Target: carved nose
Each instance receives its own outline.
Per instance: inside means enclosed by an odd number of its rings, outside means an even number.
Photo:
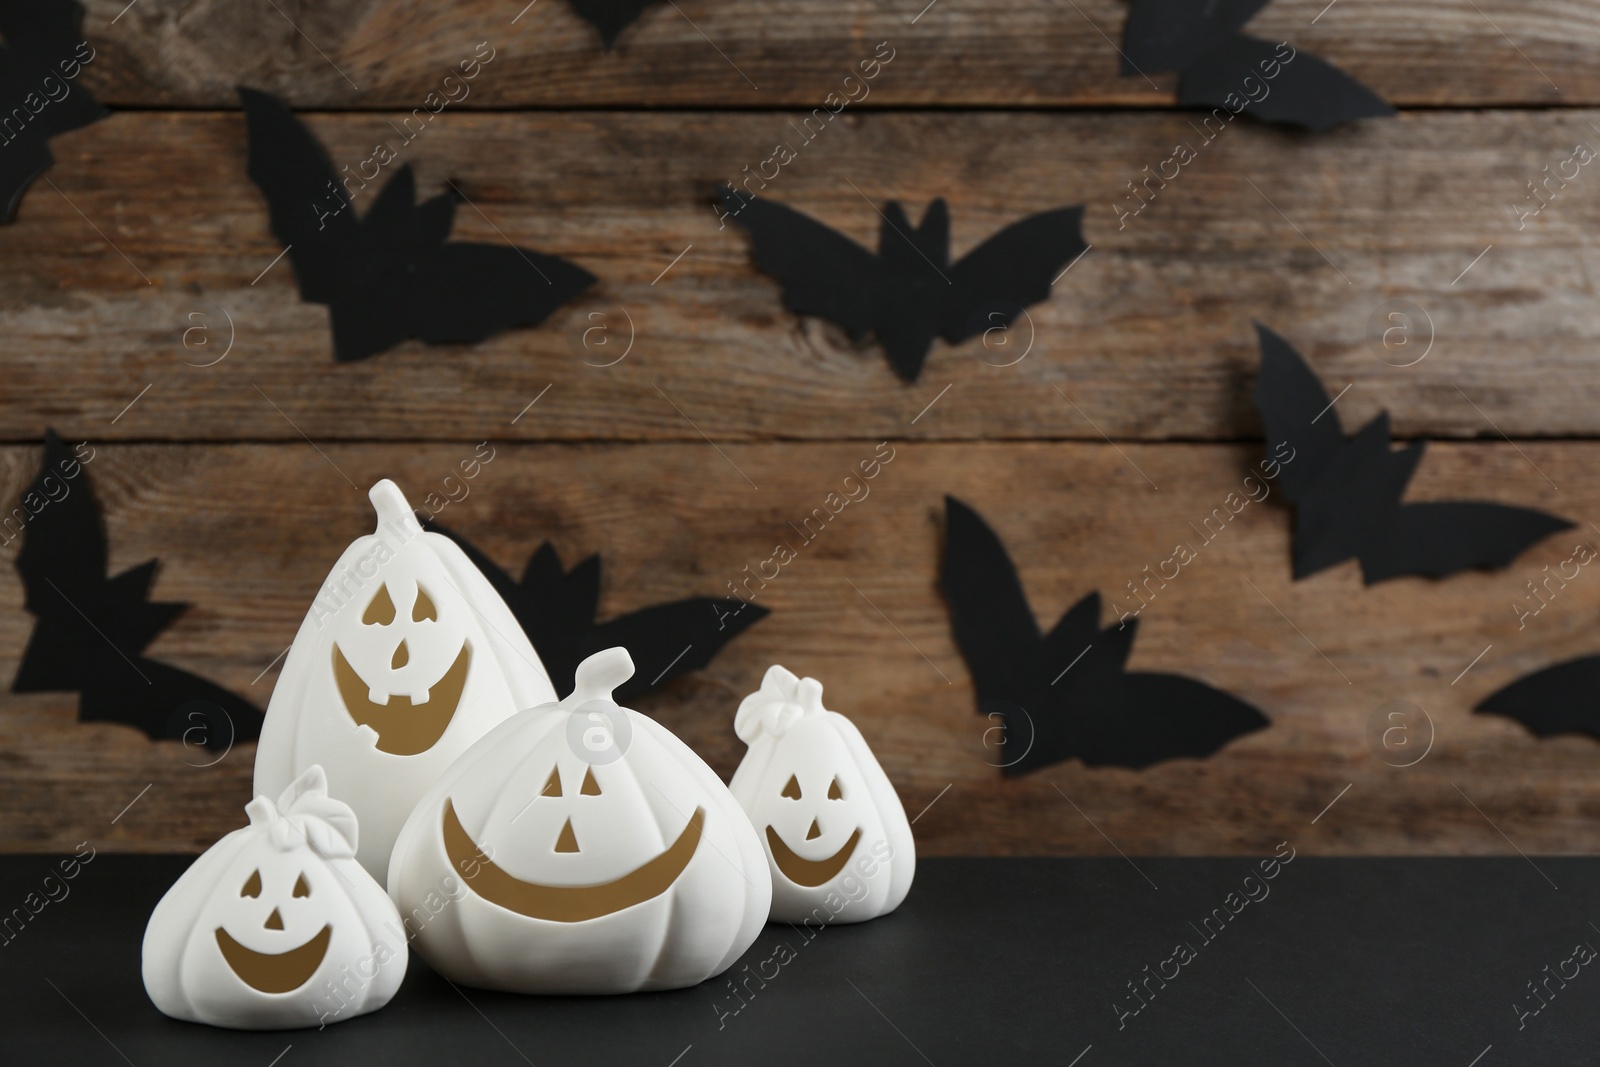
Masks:
[[[278,909],[274,908],[264,924],[264,928],[275,930],[283,930],[284,928],[280,913]]]
[[[406,643],[403,638],[395,650],[391,663],[391,669],[398,669],[406,665],[409,660],[409,655]]]
[[[565,823],[559,835],[554,850],[559,853],[576,853],[580,851],[569,817]]]
[[[820,837],[821,833],[818,821],[814,819],[806,836],[807,841]]]

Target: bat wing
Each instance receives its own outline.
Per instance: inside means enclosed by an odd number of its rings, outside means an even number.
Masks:
[[[53,165],[54,159],[45,139],[25,135],[4,146],[9,154],[0,155],[0,204],[3,208],[3,222],[9,223],[14,221],[23,197],[33,182]]]
[[[625,28],[638,18],[645,10],[660,0],[568,0],[574,12],[597,29],[605,49],[611,50]]]
[[[179,739],[189,746],[225,752],[233,743],[258,740],[264,714],[251,703],[208,680],[159,661],[137,657],[127,664],[113,656],[106,661],[107,669],[88,676],[80,691],[79,720],[86,722],[110,722],[134,727],[153,740]],[[111,658],[124,670],[110,669]]]
[[[1359,553],[1366,584],[1406,575],[1441,577],[1466,569],[1504,567],[1533,544],[1554,533],[1573,528],[1573,523],[1538,510],[1478,502],[1433,502],[1401,505],[1385,537],[1374,537]]]
[[[616,690],[615,699],[624,704],[683,674],[706,667],[725,644],[767,615],[768,609],[731,598],[696,597],[648,607],[595,626],[586,638],[580,658],[617,645],[627,648],[635,665],[635,675]]]
[[[1331,399],[1310,367],[1286,340],[1260,323],[1256,324],[1262,362],[1254,396],[1266,433],[1266,453],[1270,458],[1283,442],[1289,444],[1291,460],[1280,466],[1280,485],[1289,501],[1301,501],[1325,469],[1345,451],[1345,439]]]
[[[1204,5],[1190,0],[1132,0],[1124,31],[1122,74],[1129,75],[1183,69],[1219,40],[1237,33],[1270,0],[1212,0]]]
[[[973,509],[953,497],[946,496],[945,554],[939,583],[948,603],[954,639],[973,676],[980,712],[991,711],[997,701],[1017,701],[1017,694],[1028,691],[1036,680],[1042,636],[1012,560],[996,534]]]
[[[411,281],[413,319],[418,337],[428,343],[477,342],[510,327],[538,325],[559,307],[578,296],[598,280],[591,273],[562,258],[510,246],[449,242],[419,260]]]
[[[743,198],[728,186],[722,196],[730,217],[750,233],[756,265],[783,285],[785,305],[797,315],[822,317],[844,328],[858,341],[867,335],[873,323],[873,295],[879,272],[878,256],[824,224],[789,208],[757,197]]]
[[[25,590],[24,607],[36,616],[72,609],[63,601],[82,602],[96,599],[106,583],[108,548],[102,520],[85,475],[72,453],[53,430],[47,430],[40,469],[16,505],[30,516],[23,527],[23,543],[14,561]],[[76,478],[66,478],[66,471],[77,468]]]
[[[1355,119],[1394,115],[1394,108],[1351,76],[1308,52],[1298,52],[1286,63],[1278,58],[1279,45],[1242,35],[1233,35],[1215,44],[1183,69],[1178,96],[1180,106],[1228,107],[1227,98],[1245,101],[1244,110],[1263,121],[1299,127],[1319,133]],[[1268,80],[1263,74],[1262,64],[1278,64],[1279,74]],[[1264,93],[1258,101],[1248,92],[1247,78]]]
[[[1030,215],[997,232],[958,261],[951,270],[952,292],[942,317],[941,334],[952,345],[996,325],[1008,325],[1025,307],[1047,300],[1059,272],[1087,249],[1081,230],[1083,207],[1077,206]]]
[[[1520,678],[1480,702],[1474,710],[1507,716],[1521,722],[1534,736],[1547,737],[1565,733],[1581,733],[1600,739],[1600,656],[1588,656],[1552,666]]]
[[[335,167],[321,144],[281,100],[266,93],[239,87],[247,127],[248,155],[247,173],[267,201],[272,232],[287,247],[303,300],[331,304],[347,287],[348,262],[357,227],[356,210],[343,198],[347,195],[336,179]]]
[[[75,47],[84,40],[81,31],[83,8],[76,0],[9,0],[0,4],[0,32],[11,49],[26,53],[50,66],[56,61],[70,57]]]
[[[0,155],[0,202],[5,223],[13,221],[25,191],[54,162],[48,143],[50,137],[92,123],[108,113],[82,86],[60,77],[58,65],[73,58],[84,39],[80,30],[84,10],[74,0],[37,0],[33,2],[0,2],[0,32],[6,43],[0,50],[0,95],[12,109],[9,120],[22,113],[27,122],[18,130],[6,130],[10,135]],[[44,82],[48,77],[65,85],[64,96],[49,95]],[[37,111],[26,104],[29,97],[43,102]]]
[[[1033,714],[1037,735],[1032,750],[1010,770],[1019,773],[1065,759],[1078,758],[1087,766],[1118,766],[1137,770],[1174,758],[1206,758],[1239,736],[1265,728],[1270,722],[1256,709],[1233,696],[1187,677],[1153,673],[1109,674],[1091,671],[1074,678],[1071,672],[1055,687],[1057,694],[1045,707],[1045,715]]]

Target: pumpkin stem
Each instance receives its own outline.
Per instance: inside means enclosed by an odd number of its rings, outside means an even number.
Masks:
[[[626,648],[618,646],[595,653],[583,660],[575,670],[575,689],[565,702],[573,706],[578,706],[591,700],[602,699],[609,700],[613,691],[633,676],[635,669],[633,662]]]
[[[368,494],[377,516],[377,532],[381,532],[385,525],[391,525],[408,537],[422,532],[422,528],[406,498],[395,482],[389,479],[382,479],[373,485]]]
[[[795,702],[807,713],[820,713],[824,710],[821,699],[823,686],[816,678],[807,677],[799,680],[795,692],[796,697]]]

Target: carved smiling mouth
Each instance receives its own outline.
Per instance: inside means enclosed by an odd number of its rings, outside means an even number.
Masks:
[[[462,826],[449,799],[444,804],[442,838],[452,867],[464,873],[476,867],[476,874],[466,875],[468,882],[483,899],[524,916],[556,922],[583,922],[616,912],[659,896],[674,884],[687,867],[699,844],[705,819],[704,809],[698,807],[674,842],[654,858],[611,882],[584,886],[554,886],[519,880],[489,861]]]
[[[375,746],[382,752],[404,756],[416,755],[428,750],[438,741],[454,716],[466,683],[471,655],[468,643],[464,640],[461,649],[453,664],[430,690],[428,698],[415,705],[407,695],[391,694],[385,704],[373,703],[369,696],[370,688],[350,664],[336,642],[333,646],[333,671],[338,689],[348,713],[357,724],[370,727],[379,735]]]
[[[215,929],[215,937],[219,950],[233,972],[250,987],[265,993],[287,993],[305,984],[316,972],[325,957],[331,939],[331,925],[324,925],[321,931],[309,941],[294,949],[276,954],[257,952],[239,943],[222,926]]]
[[[831,880],[841,871],[855,849],[861,837],[861,831],[858,827],[843,846],[833,855],[817,861],[806,860],[790,849],[771,825],[766,828],[766,836],[772,857],[779,870],[791,881],[803,887],[817,887]]]

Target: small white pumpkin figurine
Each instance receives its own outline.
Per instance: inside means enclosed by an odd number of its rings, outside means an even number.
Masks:
[[[173,1018],[238,1029],[279,1029],[316,1026],[377,1010],[388,1002],[400,985],[408,963],[407,944],[398,914],[382,888],[356,861],[357,821],[349,806],[328,796],[323,769],[314,765],[287,788],[275,803],[259,794],[245,806],[251,823],[224,836],[197,859],[159,901],[147,925],[142,948],[143,982],[156,1008]]]
[[[858,729],[844,716],[821,706],[822,684],[813,678],[801,679],[776,664],[767,671],[759,690],[742,700],[735,717],[735,732],[749,747],[729,786],[761,837],[769,859],[773,888],[771,920],[786,922],[861,922],[889,913],[901,904],[912,883],[915,867],[914,839],[900,799]]]
[[[690,987],[724,971],[752,944],[767,918],[771,891],[765,858],[750,824],[717,775],[677,737],[650,718],[614,704],[610,693],[635,670],[625,648],[597,652],[577,666],[575,691],[563,701],[520,713],[475,744],[420,801],[401,832],[389,865],[388,890],[415,933],[415,948],[440,974],[464,985],[527,993],[620,993]]]
[[[359,862],[381,883],[396,835],[418,798],[463,751],[515,712],[556,699],[548,675],[509,608],[457,545],[441,534],[424,532],[395,482],[384,479],[368,493],[377,515],[377,531],[354,541],[337,562],[300,627],[270,700],[257,749],[254,789],[274,796],[312,763],[324,766],[332,793],[354,807],[362,828]]]

